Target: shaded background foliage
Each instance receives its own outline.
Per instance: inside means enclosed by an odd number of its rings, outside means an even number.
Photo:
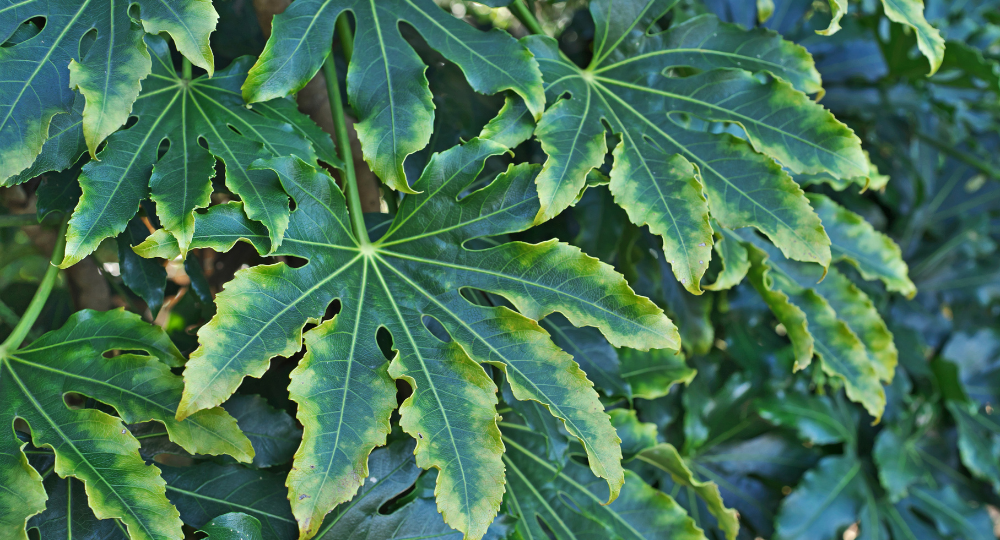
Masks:
[[[555,315],[542,323],[559,345],[574,355],[596,385],[623,442],[627,486],[638,478],[672,496],[709,538],[823,539],[828,538],[994,539],[1000,495],[1000,425],[994,409],[1000,396],[1000,95],[1000,2],[925,0],[926,18],[948,40],[941,69],[930,78],[913,33],[887,21],[878,2],[854,2],[833,36],[816,35],[831,22],[829,3],[800,0],[761,2],[686,0],[669,15],[673,24],[707,12],[747,28],[766,27],[809,49],[823,78],[823,104],[860,136],[878,172],[892,179],[881,189],[809,181],[808,192],[822,194],[859,214],[898,243],[919,293],[912,300],[893,294],[844,263],[836,267],[871,298],[895,337],[899,360],[879,423],[816,366],[793,372],[794,354],[783,327],[747,280],[730,290],[691,296],[680,286],[663,260],[661,239],[630,223],[603,185],[588,189],[579,203],[545,224],[512,237],[532,242],[557,237],[616,267],[636,290],[664,308],[679,327],[687,360],[657,359],[672,370],[650,377],[641,355],[612,348],[599,333],[572,327]],[[301,429],[285,388],[301,354],[276,360],[262,379],[247,379],[226,405],[258,452],[249,466],[228,458],[194,457],[169,441],[157,423],[130,426],[143,443],[142,456],[161,463],[169,497],[192,532],[219,515],[238,510],[257,518],[263,538],[293,538],[297,529],[283,487]],[[197,347],[195,331],[215,314],[213,297],[239,268],[277,261],[241,243],[225,254],[202,248],[166,265],[137,257],[131,249],[159,227],[152,208],[145,208],[118,239],[101,244],[83,278],[65,273],[31,337],[60,327],[76,308],[122,306],[160,324],[185,355]],[[630,537],[612,529],[601,507],[590,508],[580,483],[596,481],[581,463],[582,447],[534,404],[516,401],[499,379],[509,493],[524,494],[530,484],[566,494],[579,529],[563,531],[532,518],[546,513],[524,497],[508,498],[486,537],[529,536],[515,518],[541,534],[567,539],[599,527],[607,537]],[[434,475],[415,466],[409,440],[396,426],[386,447],[372,453],[370,477],[355,500],[330,514],[317,538],[392,538],[401,523],[431,534],[447,534],[435,519]],[[403,32],[425,63],[436,106],[435,129],[427,147],[405,161],[407,176],[421,172],[430,155],[476,136],[503,104],[503,97],[475,94],[458,68],[429,48],[417,34]],[[46,265],[53,238],[49,230],[0,228],[0,338],[11,331]],[[265,34],[249,1],[217,1],[220,21],[212,42],[217,67],[263,50]],[[580,66],[588,64],[595,29],[584,2],[538,3],[537,12],[546,30],[558,34],[561,49]],[[73,209],[77,167],[2,192],[7,215]],[[526,31],[511,15],[460,2],[440,2],[481,29],[498,24],[520,38]],[[488,164],[485,178],[497,175],[510,161],[543,163],[546,156],[536,141],[530,141]],[[49,494],[83,491],[79,481],[47,476]],[[58,507],[80,523],[96,522],[79,495],[77,504]],[[51,472],[51,454],[28,448],[35,469]],[[114,538],[115,524],[97,523],[93,533]],[[44,513],[30,525],[42,532],[53,517]],[[213,203],[226,201],[225,188],[217,185]],[[503,306],[503,299],[486,296],[483,302]],[[708,279],[722,270],[713,260]]]

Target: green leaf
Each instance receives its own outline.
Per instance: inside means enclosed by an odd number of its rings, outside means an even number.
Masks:
[[[830,23],[826,29],[815,31],[819,34],[824,35],[831,35],[837,32],[841,29],[840,22],[844,15],[846,15],[848,11],[848,0],[828,0],[832,17]]]
[[[995,492],[1000,492],[1000,424],[992,414],[986,413],[973,403],[948,402],[947,406],[958,426],[958,446],[963,464],[971,471],[974,476],[991,483]]]
[[[49,496],[46,511],[29,521],[28,529],[36,528],[40,538],[49,539],[64,538],[68,540],[128,540],[129,536],[120,522],[114,519],[98,520],[87,503],[88,498],[84,487],[84,483],[71,477],[63,479],[51,474],[44,482]]]
[[[721,227],[716,227],[714,250],[719,257],[723,267],[717,276],[715,282],[704,286],[705,290],[718,291],[731,289],[743,281],[750,268],[749,256],[745,247],[740,243],[732,239],[726,240],[725,235],[721,234]]]
[[[541,325],[551,336],[556,345],[570,354],[598,390],[607,396],[631,396],[631,390],[627,382],[623,380],[618,351],[608,343],[599,330],[591,327],[576,328],[562,315],[552,314],[541,321]]]
[[[347,75],[348,100],[358,115],[357,132],[365,158],[375,173],[391,187],[406,193],[414,193],[403,171],[403,159],[427,145],[434,127],[433,102],[424,73],[426,67],[400,33],[400,23],[409,24],[437,51],[460,67],[474,90],[487,95],[510,89],[522,97],[533,115],[538,117],[544,105],[541,77],[531,55],[508,34],[498,29],[483,33],[446,13],[430,0],[403,0],[379,3],[359,0],[300,0],[273,19],[273,32],[260,58],[250,72],[242,91],[248,102],[257,102],[285,96],[298,91],[317,73],[330,52],[335,23],[341,13],[350,10],[356,23],[354,48]]]
[[[164,424],[171,439],[191,453],[226,454],[248,462],[254,453],[248,441],[238,430],[235,420],[219,408],[208,409],[181,423],[173,418],[181,393],[181,379],[171,374],[163,360],[181,357],[161,329],[144,323],[137,315],[118,310],[103,313],[84,310],[73,315],[62,329],[53,331],[16,351],[5,351],[0,357],[0,402],[8,422],[20,417],[30,426],[33,445],[51,447],[56,454],[55,471],[61,477],[73,476],[86,484],[91,507],[98,519],[119,518],[125,523],[132,539],[181,539],[181,520],[164,495],[164,483],[157,469],[144,464],[138,453],[139,443],[122,424],[154,420]],[[70,409],[63,400],[65,392],[77,392],[93,398],[115,409],[120,418],[95,409]],[[23,470],[23,454],[19,451],[1,454],[0,470]],[[146,356],[128,353],[108,358],[103,354],[112,351],[143,351]]]
[[[993,525],[989,514],[982,504],[971,505],[958,494],[954,487],[947,485],[938,489],[917,488],[913,490],[913,495],[895,505],[897,519],[887,520],[895,538],[915,538],[935,540],[945,540],[955,538],[974,540],[994,540]],[[928,526],[928,517],[933,526]]]
[[[897,352],[890,332],[869,298],[845,276],[832,267],[827,273],[819,266],[782,259],[775,249],[751,232],[742,232],[739,237],[748,242],[751,262],[750,280],[783,325],[794,348],[796,369],[802,369],[809,365],[814,354],[819,357],[823,371],[844,381],[848,398],[862,404],[877,422],[885,406],[885,393],[881,383],[891,381],[897,361]]]
[[[916,484],[925,482],[929,485],[933,485],[933,480],[927,471],[921,455],[924,451],[922,442],[919,438],[906,434],[902,426],[889,426],[877,435],[872,453],[874,461],[878,467],[878,477],[890,500],[894,502],[907,496],[911,487]]]
[[[250,515],[239,512],[235,512],[222,515],[212,520],[201,528],[201,532],[205,533],[207,538],[215,540],[262,540],[261,525],[260,521]]]
[[[604,504],[603,488],[585,468],[570,459],[561,469],[539,457],[543,436],[520,425],[504,422],[504,441],[508,451],[504,456],[509,482],[505,503],[509,512],[518,517],[517,530],[523,538],[547,538],[547,531],[558,540],[572,540],[586,538],[607,538],[617,540],[655,539],[668,538],[676,540],[705,539],[703,533],[672,498],[648,485],[635,473],[626,470],[621,496],[610,504]]]
[[[46,492],[40,475],[29,463],[22,449],[28,443],[22,443],[12,431],[5,431],[0,439],[0,483],[3,487],[0,491],[0,506],[4,507],[4,512],[0,513],[0,531],[13,531],[12,537],[16,540],[28,540],[28,536],[25,528],[29,518],[46,510]]]
[[[557,310],[574,325],[598,327],[611,344],[644,349],[677,346],[676,329],[655,305],[631,291],[623,278],[606,265],[554,240],[532,245],[513,241],[478,251],[464,245],[470,239],[519,231],[530,227],[539,208],[533,180],[538,169],[529,165],[514,166],[481,189],[455,200],[476,178],[488,157],[505,153],[506,147],[486,140],[477,139],[433,157],[415,186],[421,193],[405,197],[392,223],[374,244],[359,245],[350,231],[345,200],[329,176],[292,157],[259,163],[273,168],[297,204],[282,246],[274,253],[308,259],[306,266],[268,265],[241,271],[217,298],[218,315],[199,331],[200,348],[193,353],[185,371],[186,389],[178,414],[181,418],[226,400],[246,375],[261,377],[273,356],[293,354],[301,348],[303,325],[321,318],[332,301],[339,300],[340,312],[305,335],[307,356],[292,374],[292,389],[308,446],[299,450],[290,482],[292,506],[304,535],[314,534],[322,517],[335,505],[350,498],[366,475],[365,460],[372,448],[384,442],[397,391],[392,379],[404,379],[415,392],[401,406],[401,426],[417,440],[417,465],[438,468],[438,503],[446,522],[474,538],[481,537],[498,509],[503,488],[502,445],[495,422],[496,388],[479,363],[490,363],[506,373],[515,397],[543,403],[587,449],[591,470],[608,481],[612,501],[623,482],[618,440],[591,384],[570,356],[557,348],[536,321]],[[472,304],[461,295],[465,286],[501,296],[518,310]],[[388,361],[374,341],[379,327],[389,330],[396,353]],[[428,320],[433,318],[446,335],[435,335]]]
[[[271,252],[271,244],[267,229],[258,222],[247,220],[243,203],[238,201],[231,201],[226,203],[212,206],[206,212],[194,214],[195,231],[190,245],[202,248],[210,248],[220,252],[229,251],[237,242],[242,240],[252,244],[261,255]],[[134,246],[133,250],[142,257],[172,259],[179,257],[181,253],[176,237],[163,229],[158,229],[139,245]]]
[[[839,443],[855,444],[857,428],[856,422],[841,409],[827,396],[808,394],[802,392],[780,391],[773,397],[765,398],[757,405],[758,413],[771,423],[793,429],[802,441],[815,445],[829,445]]]
[[[217,16],[209,0],[186,0],[168,3],[164,0],[138,0],[134,2],[82,0],[4,0],[0,5],[0,36],[9,37],[20,23],[36,17],[45,17],[45,27],[31,38],[0,50],[0,66],[6,75],[0,86],[0,177],[0,184],[32,165],[48,137],[57,133],[49,127],[55,116],[72,112],[75,96],[74,89],[79,89],[86,100],[82,113],[82,131],[91,154],[95,153],[99,144],[126,121],[139,92],[140,82],[150,74],[150,56],[143,41],[144,29],[152,33],[167,32],[180,46],[180,51],[196,64],[212,72],[212,57],[207,38],[214,29]],[[133,3],[138,5],[138,20],[131,18],[129,11]],[[95,37],[84,37],[96,30]]]
[[[928,60],[930,65],[930,71],[928,75],[934,75],[941,65],[944,58],[945,46],[945,41],[938,30],[932,27],[926,20],[923,13],[924,9],[923,0],[881,0],[887,18],[895,22],[908,26],[916,33],[918,46],[920,50]]]
[[[394,540],[432,538],[444,540],[459,540],[464,537],[445,523],[435,507],[433,500],[433,472],[422,475],[413,458],[413,443],[400,441],[372,452],[370,459],[370,476],[364,480],[364,484],[353,499],[339,506],[329,515],[317,537],[320,540],[335,540],[349,538],[364,538]],[[385,505],[413,487],[415,482],[414,498],[389,512],[381,510]],[[502,524],[498,521],[489,527],[485,539],[496,540],[504,537]]]
[[[67,268],[92,252],[104,238],[121,233],[147,195],[156,203],[157,218],[166,230],[177,238],[181,252],[185,254],[194,232],[194,210],[209,206],[217,158],[225,164],[225,185],[240,197],[249,217],[266,225],[273,245],[278,245],[288,222],[288,200],[274,172],[249,169],[255,159],[281,155],[295,155],[313,164],[318,157],[335,166],[341,163],[332,156],[332,142],[288,100],[276,100],[246,108],[238,90],[252,59],[243,56],[209,80],[205,75],[188,82],[174,71],[167,44],[163,39],[153,36],[145,38],[154,57],[154,68],[131,114],[139,119],[135,125],[111,136],[97,159],[84,166],[80,180],[84,193],[70,222],[67,234],[67,251],[62,266]],[[161,157],[158,150],[165,139],[170,147]]]
[[[621,408],[607,411],[621,441],[623,457],[626,461],[631,459],[641,452],[657,444],[657,424],[639,421],[637,413],[634,409],[625,409]]]
[[[774,540],[833,540],[841,530],[857,521],[862,502],[864,483],[862,465],[856,458],[849,456],[831,456],[821,460],[817,466],[806,473],[802,481],[782,503],[776,522]]]
[[[591,2],[591,11],[598,30],[592,65],[582,70],[560,54],[555,40],[535,35],[525,39],[543,69],[549,106],[535,132],[549,157],[538,181],[544,219],[555,215],[574,203],[589,171],[605,162],[605,123],[622,140],[614,150],[610,189],[631,220],[663,238],[663,251],[678,280],[692,293],[701,293],[700,282],[710,260],[713,238],[710,215],[726,228],[753,226],[766,233],[790,258],[829,265],[829,240],[800,189],[774,159],[795,173],[826,172],[838,177],[867,176],[869,167],[856,135],[798,89],[819,92],[819,77],[807,52],[767,31],[744,32],[708,16],[694,18],[661,33],[645,32],[673,2],[657,0],[610,3],[606,0]],[[746,141],[725,133],[705,132],[705,122],[729,122],[743,130]],[[691,67],[699,72],[685,77],[671,67]],[[773,73],[763,82],[749,71]]]
[[[635,458],[669,473],[675,483],[692,488],[707,506],[709,510],[716,519],[720,527],[724,532],[728,540],[735,540],[739,531],[738,515],[736,511],[726,507],[720,493],[718,485],[713,482],[707,482],[698,480],[677,451],[675,447],[667,443],[660,443],[639,453]]]
[[[619,350],[619,357],[621,361],[622,378],[632,387],[632,396],[645,399],[655,399],[667,395],[674,384],[682,383],[689,384],[698,372],[686,365],[683,353],[667,349],[644,351],[637,351],[633,349],[624,348]]]
[[[908,275],[908,268],[902,257],[901,249],[892,239],[876,230],[862,217],[839,205],[826,196],[811,193],[807,197],[821,219],[824,227],[831,240],[831,250],[834,262],[846,261],[856,268],[866,280],[880,279],[890,291],[898,292],[911,299],[918,291]]]
[[[117,238],[118,256],[120,271],[123,282],[130,290],[140,296],[146,303],[154,319],[163,304],[167,278],[166,271],[158,261],[151,261],[141,257],[133,251],[133,246],[142,242],[149,236],[149,232],[142,220],[137,216],[130,219],[125,229]]]
[[[253,467],[265,468],[286,463],[291,460],[300,442],[302,431],[297,427],[293,418],[283,410],[274,409],[262,397],[255,395],[236,395],[223,404],[223,408],[236,419],[240,429],[250,441],[254,449]]]
[[[232,512],[243,512],[259,520],[263,537],[267,540],[284,540],[295,537],[297,529],[283,483],[285,475],[273,473],[266,470],[256,470],[237,465],[220,465],[205,461],[190,467],[162,467],[162,474],[167,483],[166,490],[167,497],[176,507],[184,523],[195,528],[201,528],[215,516]]]

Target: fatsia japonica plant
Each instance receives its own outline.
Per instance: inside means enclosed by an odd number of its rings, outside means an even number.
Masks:
[[[0,538],[187,539],[678,539],[989,538],[1000,479],[1000,424],[992,417],[998,352],[996,250],[996,177],[997,22],[987,0],[959,8],[945,2],[895,1],[543,0],[134,0],[0,0],[0,419]]]

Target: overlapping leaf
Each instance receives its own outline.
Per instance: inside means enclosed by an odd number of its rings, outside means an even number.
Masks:
[[[819,357],[823,371],[843,380],[849,398],[862,404],[876,420],[880,418],[885,405],[885,393],[881,382],[891,382],[897,361],[897,351],[890,332],[868,296],[834,267],[826,271],[818,265],[784,259],[774,248],[751,231],[742,231],[739,235],[728,233],[735,239],[741,239],[748,248],[751,264],[750,281],[768,304],[785,329],[794,349],[796,369],[802,369],[809,365],[814,354]]]
[[[277,100],[258,104],[248,111],[238,91],[252,58],[242,56],[212,78],[203,76],[189,81],[175,73],[166,42],[158,37],[146,37],[155,64],[131,113],[139,120],[128,129],[113,134],[95,160],[84,166],[80,181],[84,192],[68,228],[66,257],[62,266],[70,266],[92,252],[103,239],[121,233],[137,210],[140,202],[151,194],[158,217],[165,229],[178,238],[182,252],[186,251],[194,228],[194,210],[209,205],[217,158],[225,164],[225,186],[240,196],[249,217],[266,224],[273,244],[278,245],[288,222],[288,199],[273,171],[250,170],[250,164],[258,158],[292,154],[312,163],[318,158],[334,165],[338,164],[330,138],[296,109],[290,100]],[[160,154],[163,143],[169,143],[165,153]]]
[[[396,392],[393,379],[406,380],[415,392],[401,405],[402,427],[417,440],[417,464],[438,469],[438,503],[447,523],[477,539],[496,514],[503,491],[502,445],[496,425],[496,388],[479,363],[489,363],[506,372],[516,398],[542,402],[586,448],[593,472],[607,480],[613,501],[623,481],[617,437],[587,377],[535,321],[557,310],[574,325],[597,326],[613,345],[645,349],[678,346],[676,330],[658,307],[636,295],[611,268],[567,245],[551,241],[533,245],[510,241],[482,251],[464,247],[469,240],[527,229],[539,210],[533,179],[538,169],[527,165],[514,166],[485,187],[457,199],[474,180],[488,157],[504,153],[507,147],[484,139],[476,139],[434,157],[415,186],[422,193],[406,197],[388,229],[373,245],[359,245],[350,229],[344,197],[328,177],[293,157],[260,162],[276,171],[296,203],[282,247],[274,253],[304,258],[310,262],[297,269],[281,264],[242,270],[217,298],[219,314],[198,333],[202,344],[187,364],[185,395],[177,414],[181,418],[224,401],[247,375],[262,376],[273,356],[294,354],[301,347],[303,325],[321,318],[332,301],[339,300],[339,314],[305,334],[306,356],[292,374],[291,393],[306,431],[288,482],[294,511],[304,535],[314,535],[324,515],[335,505],[350,498],[366,475],[366,455],[384,442]],[[475,305],[461,296],[464,286],[502,296],[519,310]],[[192,246],[228,246],[251,226],[228,232],[209,224],[206,229],[224,233],[217,237],[194,235]],[[389,362],[378,347],[374,336],[380,327],[390,331],[396,353]],[[448,335],[437,336],[429,329],[436,324]],[[159,243],[155,249],[166,255],[167,243]]]
[[[335,540],[345,538],[364,540],[395,540],[431,538],[446,540],[461,540],[464,536],[450,527],[444,522],[433,501],[433,472],[422,474],[413,457],[413,442],[398,441],[384,448],[376,449],[371,455],[369,473],[357,495],[351,500],[339,506],[329,515],[317,537],[320,540]],[[508,520],[499,517],[489,528],[484,539],[491,540],[506,537]],[[380,510],[390,501],[399,497],[412,487],[415,491],[403,499],[405,503],[387,512]]]
[[[265,470],[254,470],[238,465],[220,465],[209,462],[203,462],[190,467],[163,467],[162,475],[167,484],[166,489],[167,497],[177,509],[184,523],[195,528],[200,528],[210,521],[213,516],[237,511],[245,513],[257,519],[261,524],[262,536],[267,540],[283,540],[294,538],[297,529],[283,485],[283,475]]]
[[[49,447],[55,451],[55,472],[62,477],[74,477],[86,483],[90,506],[97,519],[119,518],[125,524],[132,539],[178,539],[183,537],[177,511],[168,503],[158,469],[145,465],[138,452],[139,443],[122,424],[153,420],[163,423],[172,440],[192,453],[227,454],[248,462],[254,453],[248,440],[239,432],[235,420],[220,408],[207,409],[180,423],[172,417],[180,399],[181,379],[171,374],[167,365],[178,365],[184,360],[159,328],[144,324],[138,316],[119,310],[104,313],[83,311],[73,315],[64,327],[47,334],[16,351],[5,351],[0,358],[0,410],[9,426],[18,417],[30,426],[32,443],[37,447]],[[21,526],[4,529],[15,538],[24,538],[25,520],[46,508],[40,477],[27,463],[13,432],[9,431],[0,441],[4,450],[0,457],[0,468],[18,491],[1,491],[5,520],[19,522]],[[96,409],[73,409],[63,400],[66,392],[75,392],[91,397],[116,409],[120,419]],[[149,356],[127,353],[108,358],[103,354],[116,351],[142,351]]]
[[[53,539],[59,538],[91,540],[128,540],[129,536],[121,523],[115,519],[98,520],[89,506],[83,482],[72,478],[63,479],[51,474],[44,482],[49,498],[46,509],[43,513],[32,517],[27,529],[37,529],[40,538]]]
[[[713,243],[709,214],[726,228],[758,227],[790,258],[827,265],[830,261],[829,241],[802,191],[774,159],[794,173],[822,172],[848,178],[868,175],[868,165],[856,136],[802,92],[820,92],[819,77],[806,51],[765,30],[747,33],[708,16],[695,18],[659,34],[653,24],[674,2],[670,0],[602,0],[591,3],[591,14],[598,23],[593,62],[584,70],[560,55],[554,40],[533,36],[526,41],[542,67],[549,107],[535,131],[549,157],[538,181],[544,219],[572,204],[583,187],[587,173],[605,160],[605,122],[621,139],[614,151],[610,189],[633,223],[647,226],[664,240],[664,252],[678,280],[692,293],[700,293],[700,280],[707,267]],[[704,130],[704,122],[729,122],[742,128],[747,140]],[[749,71],[771,74],[764,83]],[[692,68],[698,73],[685,77],[677,76]]]
[[[139,92],[140,82],[150,74],[150,56],[143,41],[144,33],[168,32],[180,50],[193,64],[213,73],[214,63],[208,40],[218,17],[209,0],[138,0],[131,2],[116,0],[4,0],[0,5],[0,42],[7,42],[20,27],[25,36],[0,49],[0,69],[5,74],[0,86],[0,184],[33,164],[49,136],[59,134],[50,128],[55,116],[74,112],[75,88],[87,99],[80,120],[87,147],[93,155],[99,144],[126,121]],[[39,31],[34,21],[44,17],[44,26]],[[129,13],[134,4],[138,7],[136,13]],[[41,160],[52,160],[54,156],[42,156]]]
[[[360,119],[357,130],[365,158],[377,175],[393,188],[405,192],[412,192],[402,168],[404,158],[427,145],[433,130],[433,103],[424,73],[424,64],[400,33],[401,22],[410,25],[437,51],[460,67],[471,85],[478,92],[491,94],[510,89],[523,97],[529,110],[537,117],[543,109],[544,99],[539,71],[530,54],[508,34],[498,29],[483,33],[446,13],[431,0],[396,0],[379,2],[356,0],[299,0],[273,19],[273,33],[261,57],[251,70],[242,90],[248,102],[256,102],[285,96],[302,88],[317,72],[330,53],[335,23],[340,13],[352,12],[356,23],[354,49],[347,76],[348,99]]]
[[[569,459],[562,468],[544,459],[545,436],[520,424],[503,422],[504,441],[508,449],[503,459],[508,471],[509,486],[505,503],[507,511],[518,518],[517,529],[523,538],[540,538],[553,537],[559,540],[573,540],[585,538],[603,538],[617,540],[631,540],[667,538],[685,540],[700,540],[706,537],[682,508],[667,495],[651,487],[632,471],[626,471],[621,496],[611,504],[604,504],[603,489],[585,467]]]

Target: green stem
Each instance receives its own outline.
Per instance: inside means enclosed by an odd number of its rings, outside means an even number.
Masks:
[[[19,227],[29,225],[38,225],[39,222],[35,213],[24,214],[4,215],[0,216],[0,228],[9,227]]]
[[[947,145],[922,133],[916,133],[917,138],[930,145],[936,149],[951,156],[980,171],[996,179],[1000,179],[1000,172],[990,164],[970,154],[956,148]]]
[[[66,232],[68,219],[64,219],[59,229],[51,258],[50,265],[45,274],[29,305],[19,321],[5,341],[0,346],[0,356],[4,356],[9,351],[18,349],[39,316],[54,286],[59,270],[58,265],[63,259],[66,240]]]
[[[336,30],[341,46],[342,52],[347,63],[350,63],[353,55],[353,44],[354,40],[349,21],[346,14],[341,14],[336,21]]]
[[[192,78],[192,64],[186,57],[182,57],[182,73],[183,79],[190,81]]]
[[[364,221],[350,143],[347,133],[345,114],[333,57],[331,53],[324,62],[323,67],[335,130],[336,140],[340,150],[340,156],[344,162],[345,168],[344,186],[346,190],[348,207],[356,237],[363,246],[371,244]],[[341,20],[346,17],[342,13]]]
[[[524,2],[524,0],[516,0],[509,6],[513,15],[520,20],[531,33],[541,35],[546,35],[546,33],[532,12]]]

